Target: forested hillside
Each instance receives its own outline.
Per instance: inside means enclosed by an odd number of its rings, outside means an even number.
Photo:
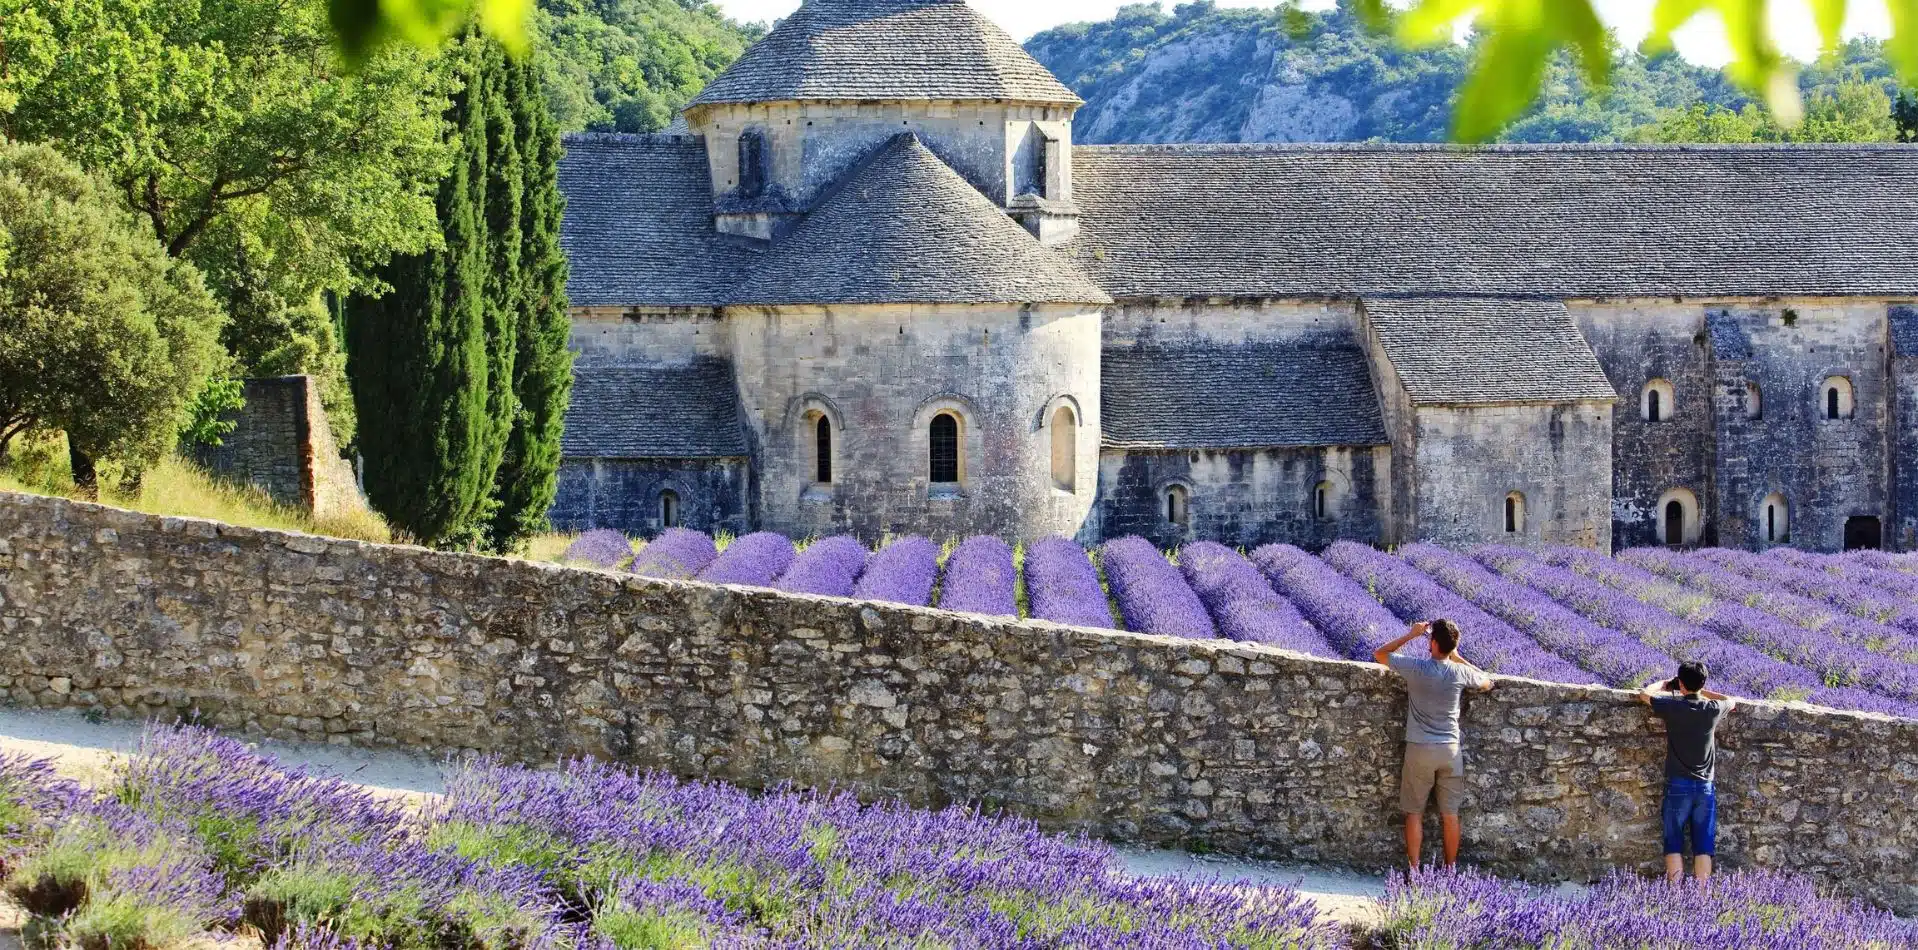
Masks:
[[[1090,143],[1341,141],[1444,141],[1450,127],[1453,100],[1469,62],[1470,50],[1456,45],[1408,52],[1388,37],[1373,36],[1345,6],[1319,15],[1276,9],[1217,9],[1210,1],[1180,4],[1169,14],[1157,3],[1124,7],[1108,22],[1067,25],[1039,34],[1026,44],[1033,55],[1088,101],[1075,124],[1075,139]],[[1855,41],[1836,63],[1805,71],[1808,108],[1815,122],[1802,132],[1780,132],[1753,111],[1739,117],[1752,103],[1716,71],[1670,56],[1649,59],[1627,49],[1617,50],[1613,87],[1602,98],[1586,91],[1570,59],[1554,65],[1543,100],[1503,135],[1504,140],[1537,142],[1835,137],[1890,137],[1890,70],[1876,41]]]
[[[703,0],[538,0],[539,33],[545,45],[544,82],[553,113],[562,131],[656,131],[670,122],[675,112],[764,32],[756,26],[741,25],[725,17],[716,6]]]

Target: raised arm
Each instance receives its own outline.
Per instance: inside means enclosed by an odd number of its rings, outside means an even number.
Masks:
[[[1707,689],[1700,689],[1700,695],[1708,700],[1725,702],[1724,712],[1730,712],[1736,708],[1736,701],[1732,696]]]
[[[1644,685],[1637,694],[1638,701],[1643,704],[1650,705],[1658,692],[1670,690],[1670,680],[1655,680]]]
[[[1405,634],[1374,651],[1373,657],[1376,663],[1390,667],[1389,658],[1391,654],[1415,638],[1426,635],[1430,627],[1429,621],[1417,621],[1412,623]]]

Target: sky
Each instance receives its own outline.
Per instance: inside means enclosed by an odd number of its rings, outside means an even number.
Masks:
[[[1117,0],[970,0],[972,6],[989,16],[1022,41],[1037,32],[1067,22],[1108,19],[1122,3]],[[1818,36],[1805,0],[1772,0],[1773,33],[1783,50],[1801,61],[1815,59],[1818,51]],[[1687,24],[1675,37],[1681,55],[1701,65],[1720,66],[1730,57],[1721,26],[1713,13]],[[1648,29],[1654,0],[1594,0],[1601,16],[1628,45],[1635,45]],[[1889,23],[1885,0],[1851,0],[1846,29],[1847,35],[1888,35]],[[799,5],[798,0],[715,0],[735,20],[768,22],[788,14]],[[1270,0],[1217,0],[1220,7],[1268,7],[1276,5]],[[1332,0],[1305,0],[1307,9],[1330,8]],[[1166,0],[1162,5],[1169,10],[1178,0]]]

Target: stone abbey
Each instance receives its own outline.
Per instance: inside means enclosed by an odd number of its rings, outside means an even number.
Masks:
[[[1918,549],[1918,151],[1898,146],[1522,146],[1296,145],[1074,146],[1071,121],[1080,100],[997,27],[959,0],[809,0],[700,94],[665,135],[572,135],[561,170],[577,365],[554,523],[649,534],[669,526],[811,535],[1143,536],[1160,543],[1488,542],[1623,547],[1653,543]]]

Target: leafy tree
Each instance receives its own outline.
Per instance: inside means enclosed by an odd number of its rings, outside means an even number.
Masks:
[[[1893,108],[1893,120],[1897,130],[1897,141],[1904,143],[1918,142],[1918,94],[1900,91],[1897,95]]]
[[[682,106],[761,35],[761,29],[738,25],[704,0],[540,0],[534,42],[539,52],[541,83],[560,131],[651,132],[665,127]]]
[[[488,93],[486,44],[474,40],[449,51],[448,60],[462,84],[445,116],[456,159],[439,184],[436,206],[444,244],[428,252],[397,256],[377,274],[392,289],[380,297],[353,297],[347,317],[349,375],[359,414],[365,488],[371,501],[396,529],[424,544],[457,544],[469,536],[484,510],[494,480],[499,450],[497,420],[489,414],[492,390],[488,347],[486,214]]]
[[[1897,140],[1898,128],[1893,116],[1892,102],[1880,84],[1853,81],[1813,95],[1799,124],[1788,126],[1779,123],[1774,115],[1753,104],[1737,110],[1707,104],[1670,112],[1640,131],[1639,140],[1654,142],[1772,143],[1795,142],[1889,142]]]
[[[565,291],[567,264],[558,240],[564,202],[556,178],[561,138],[539,90],[537,64],[524,64],[514,69],[510,96],[513,105],[522,178],[517,263],[520,285],[513,378],[515,414],[493,495],[498,503],[487,532],[487,546],[502,553],[514,550],[547,525],[546,514],[556,493],[562,421],[570,395],[572,355],[567,346],[570,328]]]
[[[194,266],[170,258],[144,225],[127,214],[111,190],[47,146],[0,141],[0,456],[14,437],[28,431],[64,431],[76,453],[76,479],[88,483],[93,457],[117,459],[137,471],[173,446],[191,400],[221,360],[217,338],[223,316]]]

